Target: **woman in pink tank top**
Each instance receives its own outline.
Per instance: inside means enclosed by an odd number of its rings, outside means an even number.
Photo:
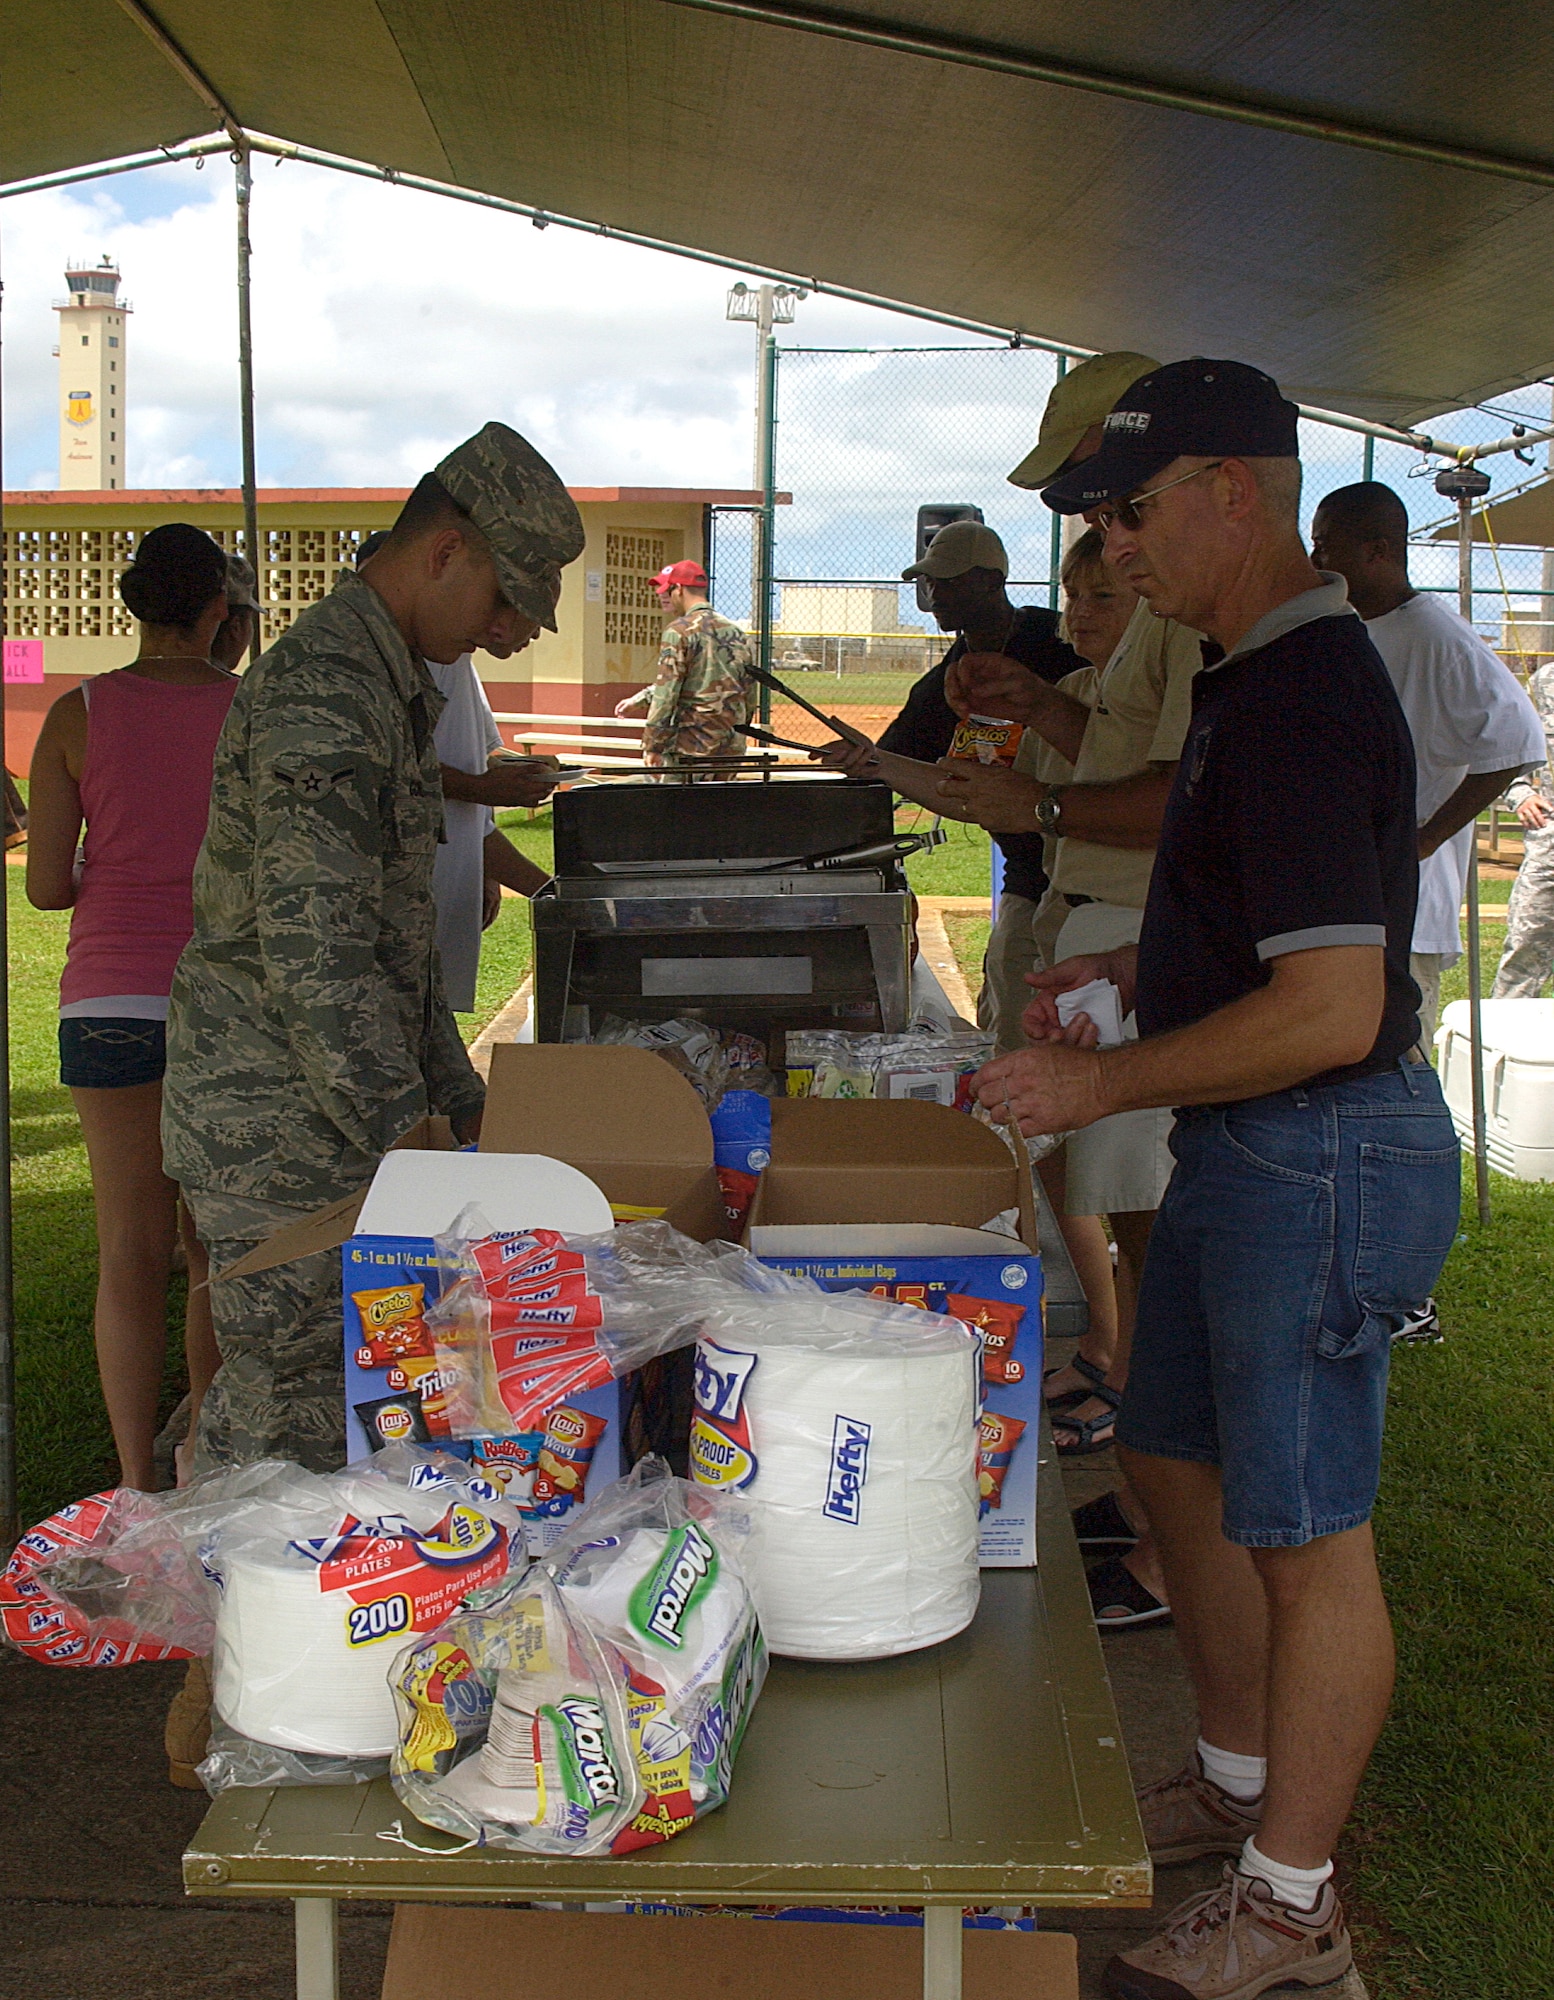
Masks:
[[[124,603],[141,621],[140,654],[131,665],[84,683],[54,703],[41,730],[31,769],[27,894],[36,908],[72,910],[60,1005],[61,1074],[81,1119],[92,1176],[99,1251],[95,1333],[100,1378],[125,1485],[151,1491],[156,1482],[153,1454],[166,1345],[167,1286],[175,1245],[181,1235],[190,1267],[185,1345],[194,1413],[218,1364],[206,1290],[207,1264],[173,1182],[163,1173],[160,1128],[166,1014],[174,966],[192,931],[192,873],[207,821],[214,749],[238,682],[232,671],[252,633],[250,609],[228,610],[229,561],[210,537],[183,523],[148,533],[119,584]],[[233,599],[252,595],[234,582]]]

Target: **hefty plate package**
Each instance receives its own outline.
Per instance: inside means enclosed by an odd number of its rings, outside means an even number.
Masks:
[[[975,1328],[982,1337],[983,1410],[980,1420],[980,1566],[1025,1567],[1036,1563],[1036,1487],[1042,1365],[1041,1259],[1016,1240],[977,1230],[931,1224],[757,1226],[750,1231],[750,1246],[764,1264],[809,1277],[829,1291],[862,1290],[928,1311],[953,1314]]]

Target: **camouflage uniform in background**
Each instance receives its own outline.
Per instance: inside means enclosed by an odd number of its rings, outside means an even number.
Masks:
[[[664,633],[643,736],[644,761],[655,767],[684,758],[742,756],[747,746],[739,728],[751,719],[755,706],[755,686],[749,671],[752,661],[750,639],[740,626],[703,604],[670,624]]]
[[[1493,998],[1536,998],[1554,970],[1554,820],[1541,828],[1523,827],[1524,856],[1509,899],[1505,946],[1493,986]],[[1512,782],[1505,799],[1514,810],[1529,796],[1539,795],[1554,816],[1554,661],[1537,669],[1529,680],[1528,693],[1544,724],[1548,760],[1538,772]]]
[[[170,1005],[163,1127],[165,1168],[182,1186],[216,1274],[280,1227],[367,1184],[386,1150],[429,1110],[457,1119],[480,1110],[484,1094],[444,998],[436,951],[431,869],[442,828],[442,792],[432,730],[445,702],[372,585],[348,571],[328,599],[308,609],[244,677],[216,751],[208,829],[194,875],[195,930],[176,971]],[[281,1455],[321,1471],[340,1465],[344,1454],[340,1254],[335,1249],[211,1287],[221,1366],[202,1409],[196,1467]],[[514,434],[492,425],[437,468],[438,477],[487,537],[505,596],[551,628],[560,565],[582,550],[581,521],[554,472]]]

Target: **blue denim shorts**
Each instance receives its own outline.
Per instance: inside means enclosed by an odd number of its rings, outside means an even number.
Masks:
[[[165,1023],[159,1020],[81,1016],[62,1019],[58,1025],[62,1084],[78,1088],[120,1088],[162,1081],[165,1069]]]
[[[1365,1523],[1377,1491],[1392,1333],[1403,1315],[1428,1297],[1459,1227],[1460,1149],[1432,1067],[1405,1062],[1389,1072],[1351,1082],[1178,1112],[1171,1143],[1176,1165],[1151,1234],[1140,1290],[1130,1374],[1116,1429],[1117,1440],[1139,1453],[1221,1466],[1224,1535],[1252,1548],[1294,1546]]]

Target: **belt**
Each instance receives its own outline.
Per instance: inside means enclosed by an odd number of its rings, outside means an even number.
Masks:
[[[1069,894],[1065,892],[1059,892],[1060,896],[1070,909],[1095,903],[1097,899],[1089,895],[1081,894]]]

